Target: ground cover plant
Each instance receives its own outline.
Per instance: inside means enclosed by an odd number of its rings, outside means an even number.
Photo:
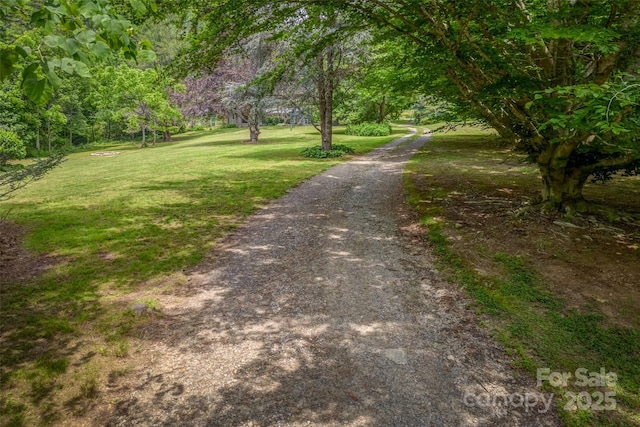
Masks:
[[[452,282],[465,288],[473,299],[483,322],[505,345],[520,367],[536,377],[538,368],[548,368],[553,372],[574,372],[580,367],[592,372],[615,372],[619,378],[615,387],[577,387],[575,374],[567,387],[551,387],[547,381],[542,391],[553,394],[564,422],[569,426],[627,426],[640,424],[640,235],[639,222],[626,222],[640,211],[640,179],[631,177],[618,177],[605,188],[600,183],[585,186],[585,197],[619,211],[615,218],[588,216],[564,217],[544,214],[528,208],[529,200],[537,193],[537,170],[490,132],[475,128],[463,128],[455,132],[438,134],[410,161],[405,177],[408,196],[421,218],[426,242],[437,254],[441,268]],[[593,392],[615,392],[616,410],[590,410],[596,401]],[[571,394],[585,392],[573,411]]]
[[[219,238],[239,224],[250,213],[304,180],[346,159],[307,159],[299,153],[318,141],[318,133],[311,127],[283,128],[264,128],[260,143],[242,143],[248,132],[244,129],[192,133],[148,149],[139,149],[135,143],[105,146],[69,155],[66,162],[38,182],[15,193],[13,198],[0,205],[0,213],[12,222],[0,221],[0,257],[3,267],[0,277],[0,357],[2,425],[64,424],[83,414],[100,399],[100,392],[115,379],[127,374],[129,356],[136,352],[127,338],[137,327],[159,315],[152,294],[166,291],[178,292],[184,280],[183,271],[198,263]],[[353,148],[358,155],[407,132],[399,129],[393,137],[363,138],[344,135],[339,128],[334,139]],[[131,309],[135,303],[144,304],[143,315]],[[30,253],[20,247],[22,235]],[[141,299],[134,295],[151,295]]]
[[[362,123],[358,124],[353,124],[347,125],[346,133],[350,135],[365,136],[382,136],[390,134],[392,130],[388,123]]]

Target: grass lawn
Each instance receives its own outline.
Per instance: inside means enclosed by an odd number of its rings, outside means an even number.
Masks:
[[[452,133],[437,134],[410,162],[405,175],[405,183],[410,200],[422,219],[425,239],[438,256],[440,266],[452,283],[461,285],[472,298],[485,326],[503,342],[518,366],[536,378],[538,367],[572,375],[566,385],[544,382],[543,392],[555,394],[554,402],[567,426],[639,426],[640,420],[640,231],[637,225],[591,217],[566,218],[542,215],[534,209],[527,209],[527,201],[540,191],[538,171],[491,134],[475,128],[464,128]],[[627,176],[603,185],[589,184],[584,191],[588,199],[636,214],[640,212],[640,178]],[[578,368],[585,368],[587,373],[604,371],[617,374],[617,381],[605,387],[596,384],[581,386],[576,374]],[[603,393],[614,393],[615,409]]]
[[[36,254],[47,254],[31,262],[48,266],[44,274],[11,283],[2,283],[0,289],[0,368],[2,425],[62,424],[87,410],[99,395],[99,389],[109,376],[126,375],[126,356],[131,350],[126,335],[145,318],[136,316],[129,308],[132,302],[127,296],[143,287],[151,289],[159,283],[180,287],[180,272],[197,264],[221,237],[258,208],[293,187],[344,159],[308,159],[300,156],[301,149],[319,143],[319,134],[311,127],[294,128],[273,127],[264,129],[258,144],[242,143],[249,133],[246,129],[186,134],[151,148],[141,149],[132,144],[122,144],[71,154],[65,163],[41,180],[16,193],[14,197],[0,206],[0,213],[26,229],[25,245]],[[344,135],[342,128],[337,128],[334,142],[348,145],[363,153],[407,132],[399,128],[389,137],[357,137]],[[107,157],[90,156],[93,151],[118,151],[120,155]],[[142,301],[153,309],[153,297]]]

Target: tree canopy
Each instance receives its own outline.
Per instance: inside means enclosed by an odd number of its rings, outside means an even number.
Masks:
[[[251,34],[268,31],[276,38],[292,37],[290,28],[312,19],[310,37],[298,41],[298,51],[321,49],[364,28],[377,31],[377,38],[402,44],[405,58],[399,66],[413,68],[415,86],[471,109],[506,138],[528,153],[530,160],[538,165],[543,181],[542,199],[550,209],[587,209],[581,190],[589,178],[605,178],[618,171],[635,174],[640,166],[639,111],[640,85],[636,83],[640,59],[640,3],[636,0],[508,0],[463,2],[451,0],[418,1],[414,0],[293,0],[288,2],[228,0],[194,7],[194,16],[204,24],[196,28],[198,42],[184,59],[194,68],[209,63]],[[337,27],[327,18],[338,9],[342,15]]]
[[[182,106],[198,107],[199,115],[234,108],[251,123],[252,139],[258,138],[259,107],[279,84],[293,95],[313,87],[318,119],[324,148],[330,148],[332,126],[336,118],[381,121],[420,94],[422,100],[438,99],[484,121],[526,154],[539,168],[543,186],[540,200],[553,210],[589,210],[581,191],[590,179],[606,180],[616,173],[637,174],[640,169],[640,128],[638,71],[640,67],[640,0],[482,0],[465,2],[450,0],[293,0],[284,2],[261,0],[219,0],[212,2],[166,1],[158,8],[153,0],[93,0],[39,2],[26,0],[0,0],[0,75],[7,92],[0,97],[0,104],[22,109],[19,121],[13,112],[2,119],[4,127],[39,146],[41,129],[66,126],[71,143],[73,134],[106,125],[109,134],[114,121],[120,120],[120,128],[170,127],[177,116],[170,99],[179,99]],[[97,61],[108,59],[117,65],[156,58],[147,41],[137,41],[132,29],[141,22],[150,38],[163,45],[160,63],[188,77],[194,87],[201,83],[214,92],[202,100],[203,93],[190,91],[184,96],[145,93],[145,106],[157,105],[158,113],[142,112],[141,102],[123,115],[124,97],[117,107],[97,96],[84,99],[62,84],[65,78],[89,78]],[[229,60],[243,57],[247,66],[236,71],[232,81],[227,81]],[[268,50],[249,54],[252,39]],[[16,85],[28,96],[31,105],[16,92]],[[135,89],[121,85],[127,96]],[[144,22],[150,12],[157,20]],[[113,60],[112,52],[120,52],[120,59]],[[178,40],[176,33],[185,34],[185,40]],[[64,114],[64,124],[57,114]]]

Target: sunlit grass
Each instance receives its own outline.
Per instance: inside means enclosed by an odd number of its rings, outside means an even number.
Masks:
[[[254,211],[298,184],[345,159],[308,159],[299,155],[303,148],[318,144],[319,135],[312,127],[274,127],[264,129],[257,144],[241,142],[248,137],[248,130],[226,130],[222,132],[201,132],[178,136],[173,143],[160,143],[154,147],[141,149],[134,144],[105,145],[69,155],[65,163],[0,206],[0,213],[8,212],[8,219],[28,228],[26,246],[36,252],[56,257],[54,266],[33,283],[4,285],[0,290],[1,366],[2,395],[0,402],[4,421],[18,425],[46,422],[59,419],[61,403],[57,396],[74,381],[69,361],[78,359],[81,353],[97,353],[101,357],[125,358],[129,350],[126,341],[127,334],[138,320],[128,311],[112,301],[105,305],[105,292],[113,300],[163,277],[197,264],[219,239]],[[352,146],[359,153],[363,153],[407,132],[400,128],[390,137],[347,137],[338,127],[334,142]],[[94,397],[100,372],[79,383],[77,395]],[[118,151],[120,155],[109,157],[90,156],[94,151]],[[85,343],[74,350],[78,342]]]

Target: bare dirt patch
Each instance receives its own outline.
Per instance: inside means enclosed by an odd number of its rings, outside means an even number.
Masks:
[[[487,252],[499,252],[523,256],[544,279],[550,290],[564,297],[572,308],[603,312],[609,324],[636,328],[640,327],[640,224],[619,221],[613,222],[591,216],[580,216],[570,219],[537,213],[533,210],[526,210],[528,201],[540,190],[535,172],[527,171],[519,156],[501,148],[484,149],[484,155],[474,155],[469,162],[476,162],[475,167],[460,160],[458,169],[434,171],[427,176],[415,176],[415,182],[427,193],[437,190],[443,196],[432,201],[443,208],[442,217],[454,224],[446,232],[453,246],[479,273],[487,275],[498,273]],[[586,197],[602,204],[632,213],[640,213],[640,178],[618,178],[607,184],[590,184],[585,191]],[[479,148],[473,146],[459,149],[462,156]]]
[[[15,283],[24,283],[40,275],[54,264],[54,260],[50,257],[34,254],[23,247],[23,239],[26,232],[24,228],[6,220],[0,220],[0,292],[2,286]]]

